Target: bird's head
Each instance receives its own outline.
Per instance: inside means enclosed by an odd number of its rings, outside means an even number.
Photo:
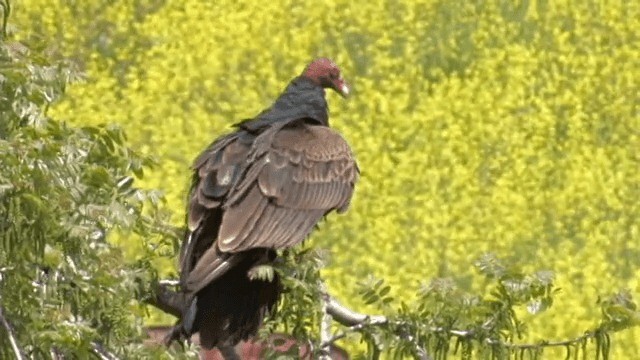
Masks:
[[[324,88],[330,88],[334,90],[344,97],[347,97],[349,93],[349,87],[342,77],[340,70],[334,62],[327,58],[318,58],[313,61],[307,66],[302,75],[302,76],[311,80]]]

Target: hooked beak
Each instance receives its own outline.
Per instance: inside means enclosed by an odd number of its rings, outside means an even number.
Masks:
[[[337,89],[336,89],[340,95],[341,95],[345,98],[347,98],[350,92],[350,90],[346,82],[342,79],[340,79],[340,81],[338,83]]]

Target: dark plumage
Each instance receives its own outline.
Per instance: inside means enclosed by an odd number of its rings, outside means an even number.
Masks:
[[[332,88],[344,96],[349,92],[337,66],[328,59],[320,58],[311,63],[300,76],[294,79],[271,107],[254,118],[237,124],[235,131],[216,140],[197,158],[193,166],[194,174],[189,200],[187,219],[188,228],[181,250],[180,260],[181,282],[187,305],[180,322],[173,331],[185,337],[199,331],[202,346],[206,348],[232,345],[256,333],[267,313],[274,310],[281,291],[280,279],[276,275],[273,281],[249,279],[248,272],[255,266],[272,262],[276,256],[275,250],[290,247],[302,242],[325,215],[334,210],[341,212],[347,210],[359,173],[352,152],[344,139],[329,127],[327,106],[324,88]]]

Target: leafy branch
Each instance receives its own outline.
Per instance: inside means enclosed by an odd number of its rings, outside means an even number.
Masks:
[[[132,306],[131,295],[138,287],[138,282],[151,282],[156,276],[150,260],[158,258],[158,250],[173,247],[168,242],[175,237],[161,207],[162,198],[157,192],[142,190],[133,185],[133,176],[140,178],[153,161],[127,147],[124,133],[119,127],[110,125],[77,127],[49,117],[46,112],[49,105],[62,97],[69,82],[81,76],[67,60],[53,58],[46,51],[47,46],[37,37],[16,41],[0,36],[1,89],[0,106],[0,243],[0,358],[84,358],[117,359],[116,354],[127,354],[128,358],[153,354],[154,350],[142,346],[142,309]],[[119,234],[140,238],[143,245],[135,261],[127,261],[120,247],[107,240]],[[10,6],[8,1],[0,0],[4,19],[2,30],[5,36]]]
[[[424,360],[445,358],[452,353],[459,354],[462,359],[471,359],[474,354],[486,354],[497,358],[507,357],[539,359],[547,348],[565,347],[567,357],[587,354],[589,342],[595,344],[596,358],[608,359],[611,333],[637,325],[640,314],[628,292],[620,292],[599,300],[603,315],[601,323],[595,328],[573,338],[557,341],[546,340],[533,343],[518,343],[513,340],[523,335],[526,327],[516,317],[515,306],[524,306],[532,315],[547,310],[553,302],[553,295],[558,292],[553,285],[553,274],[547,271],[524,274],[506,266],[492,255],[486,255],[475,264],[481,273],[495,282],[488,301],[462,292],[449,280],[437,279],[425,286],[414,305],[403,304],[395,311],[389,307],[395,301],[390,297],[391,289],[380,280],[370,279],[361,283],[363,300],[367,303],[381,306],[389,315],[364,314],[344,306],[327,291],[317,271],[323,263],[321,253],[306,250],[293,254],[286,254],[284,263],[276,264],[276,270],[289,277],[287,281],[295,289],[285,296],[294,296],[286,302],[296,304],[293,309],[280,308],[286,314],[277,316],[271,321],[291,330],[300,319],[295,318],[299,311],[307,314],[307,325],[314,324],[315,314],[320,314],[313,328],[320,332],[320,337],[315,336],[311,328],[297,329],[296,338],[311,341],[315,346],[314,354],[321,358],[327,355],[331,345],[356,333],[368,344],[370,355],[376,358],[385,351],[397,358],[408,356]],[[170,309],[170,313],[178,312],[180,294],[168,288],[175,285],[176,281],[163,281],[158,286],[156,294],[148,303],[162,309]],[[330,321],[335,321],[342,326],[336,333],[331,333]],[[301,289],[309,296],[296,292]],[[304,258],[314,261],[300,262]]]
[[[4,308],[0,305],[0,322],[6,331],[16,360],[21,360],[26,359],[24,352],[19,345],[15,332],[8,319],[6,318]],[[119,360],[119,358],[110,351],[106,349],[103,345],[95,341],[91,342],[91,351],[98,359],[103,360]],[[54,349],[52,351],[56,352]]]
[[[610,345],[610,336],[606,329],[608,325],[604,324],[575,338],[559,341],[543,341],[536,343],[512,343],[492,338],[476,339],[477,332],[473,330],[465,330],[447,329],[430,327],[426,330],[433,334],[439,334],[460,339],[460,341],[467,341],[475,339],[489,345],[509,349],[514,352],[519,352],[519,357],[523,358],[525,352],[530,351],[537,353],[543,348],[558,347],[565,347],[567,351],[567,357],[571,356],[572,347],[579,348],[586,352],[586,346],[589,340],[597,342],[598,353],[605,360],[608,356]],[[358,313],[342,305],[332,297],[328,303],[327,312],[335,320],[346,327],[341,331],[322,343],[321,347],[325,348],[334,343],[355,333],[362,333],[370,330],[374,327],[385,327],[395,329],[403,329],[395,332],[406,341],[413,341],[406,335],[416,330],[407,328],[407,323],[397,320],[392,320],[382,315],[369,315]],[[431,359],[427,352],[416,344],[416,358],[421,359]]]

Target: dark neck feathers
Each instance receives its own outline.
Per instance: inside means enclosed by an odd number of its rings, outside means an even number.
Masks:
[[[311,80],[303,76],[299,76],[291,82],[270,108],[266,109],[253,119],[245,120],[235,125],[250,132],[258,132],[276,123],[283,122],[291,122],[299,120],[314,122],[325,126],[329,126],[328,117],[328,107],[326,102],[324,89]]]

